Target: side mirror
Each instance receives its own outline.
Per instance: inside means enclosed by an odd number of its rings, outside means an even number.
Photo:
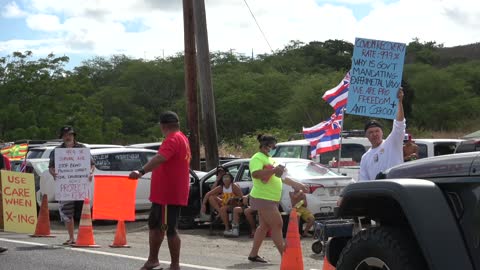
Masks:
[[[341,173],[342,176],[347,176],[347,174],[345,173]]]

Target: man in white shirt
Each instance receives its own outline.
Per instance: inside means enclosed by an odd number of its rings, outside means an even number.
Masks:
[[[360,164],[360,172],[359,181],[367,181],[376,179],[377,174],[393,166],[403,163],[403,141],[405,133],[406,124],[404,116],[403,103],[403,98],[404,94],[402,88],[400,88],[397,95],[398,101],[398,109],[396,118],[393,123],[393,128],[386,140],[383,140],[383,132],[381,123],[375,120],[368,121],[365,126],[365,135],[373,146],[362,156]]]

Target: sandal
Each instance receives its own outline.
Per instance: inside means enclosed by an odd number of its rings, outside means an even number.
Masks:
[[[267,263],[269,261],[267,261],[263,258],[257,255],[258,256],[250,257],[249,255],[248,260],[249,260],[253,262]]]
[[[75,241],[73,241],[69,239],[70,240],[68,240],[61,244],[64,245],[66,246],[75,244]]]

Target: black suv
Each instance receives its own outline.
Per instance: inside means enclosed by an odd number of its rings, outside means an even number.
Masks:
[[[402,164],[392,168],[379,175],[382,180],[378,180],[351,184],[344,189],[337,211],[338,217],[356,220],[357,233],[352,237],[332,238],[327,245],[326,255],[329,260],[338,270],[367,269],[409,270],[416,269],[447,270],[461,270],[480,269],[480,152],[449,155],[423,159]],[[358,223],[359,217],[363,221]]]

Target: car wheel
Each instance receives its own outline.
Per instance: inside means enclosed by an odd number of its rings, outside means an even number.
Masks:
[[[192,229],[195,227],[195,222],[193,217],[183,216],[184,217],[179,217],[178,224],[178,228],[183,230]]]
[[[74,204],[74,220],[75,222],[79,222],[81,218],[83,205],[83,201],[75,201]]]
[[[312,247],[312,251],[317,254],[320,254],[322,252],[323,248],[323,245],[320,240],[313,242]]]
[[[334,237],[329,239],[325,246],[325,256],[331,264],[335,266],[337,264],[340,254],[347,243],[351,238],[352,237]]]
[[[413,237],[411,233],[401,229],[386,227],[374,227],[360,232],[353,237],[347,244],[341,253],[335,269],[342,270],[415,270],[426,269],[424,261]]]

